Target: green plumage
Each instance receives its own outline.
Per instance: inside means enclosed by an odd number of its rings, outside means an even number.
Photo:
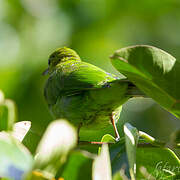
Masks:
[[[92,128],[97,129],[104,128],[110,124],[111,120],[112,112],[114,112],[114,118],[116,122],[119,117],[121,105],[131,97],[129,93],[132,87],[132,84],[125,80],[121,80],[112,74],[108,73],[97,67],[88,63],[82,62],[80,58],[74,50],[67,48],[58,48],[49,58],[49,65],[48,72],[50,76],[49,77],[46,83],[44,91],[45,97],[51,112],[55,118],[65,118],[77,127],[81,124],[84,129]]]

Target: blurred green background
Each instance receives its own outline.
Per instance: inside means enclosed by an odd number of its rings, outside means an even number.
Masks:
[[[18,0],[0,0],[0,87],[4,92],[7,98],[11,98],[16,102],[18,109],[18,121],[30,120],[34,131],[41,134],[52,119],[43,96],[43,88],[46,77],[41,75],[43,71],[47,66],[47,62],[48,56],[55,48],[65,46],[71,47],[79,53],[83,60],[89,62],[102,68],[109,72],[118,74],[112,66],[108,57],[116,50],[126,46],[138,44],[149,44],[160,48],[170,53],[178,59],[180,59],[180,0],[116,0]],[[158,138],[166,140],[171,133],[180,126],[180,121],[164,110],[150,99],[141,99],[132,99],[124,105],[119,125],[120,130],[123,123],[127,121],[130,122],[138,128]]]

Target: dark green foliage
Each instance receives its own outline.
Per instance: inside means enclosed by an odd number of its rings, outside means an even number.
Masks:
[[[165,179],[170,180],[179,178],[180,162],[179,157],[174,153],[179,151],[179,129],[172,133],[169,140],[164,141],[154,138],[146,133],[137,129],[128,123],[124,123],[123,130],[124,135],[117,143],[114,137],[109,134],[105,134],[102,138],[103,145],[99,144],[92,144],[86,141],[77,143],[77,134],[75,128],[64,119],[59,119],[51,123],[42,137],[31,129],[30,122],[26,121],[14,124],[16,117],[16,113],[14,103],[10,100],[5,99],[2,93],[0,95],[0,155],[0,175],[1,179],[18,180],[42,180],[63,179],[80,180],[89,179],[128,180],[143,179],[158,180]],[[116,52],[112,59],[113,64],[119,71],[123,73],[147,95],[153,98],[161,105],[178,117],[179,115],[179,110],[178,106],[171,106],[172,100],[179,97],[179,92],[178,79],[179,68],[174,69],[172,75],[172,80],[170,81],[166,70],[170,65],[174,66],[176,63],[172,64],[172,57],[166,53],[156,48],[147,46],[133,46],[135,47],[126,48]],[[103,88],[104,84],[99,85],[102,87],[85,88],[90,98],[95,96],[94,104],[102,101],[108,104],[110,98],[114,100],[127,99],[124,92],[122,93],[123,83],[125,83],[125,87],[124,91],[127,89],[129,81],[114,80],[112,75],[108,84],[110,87]],[[79,95],[83,98],[82,89],[78,91],[72,83],[72,86],[66,88],[61,91],[60,97],[66,96],[72,98],[73,94],[81,92]],[[81,81],[83,76],[87,82],[92,82],[82,73],[74,76],[76,81],[78,76]],[[83,114],[87,110],[79,109],[73,112],[74,116],[79,113]],[[94,133],[99,130],[97,124],[92,125],[88,130],[95,129]],[[112,88],[116,96],[109,95]],[[74,98],[75,108],[79,99]],[[109,113],[109,109],[105,109],[103,113]],[[69,108],[69,113],[71,113],[73,108]],[[117,111],[121,113],[121,107]],[[89,105],[93,104],[92,100]],[[172,67],[168,72],[171,72]],[[86,137],[89,137],[87,132]],[[49,105],[52,103],[51,99]],[[94,105],[91,107],[98,107]]]

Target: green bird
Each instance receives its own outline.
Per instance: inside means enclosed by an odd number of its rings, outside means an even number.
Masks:
[[[45,70],[43,74],[49,74],[49,77],[45,85],[44,92],[45,98],[47,102],[49,108],[55,119],[56,118],[64,118],[71,122],[74,126],[78,127],[78,132],[81,126],[85,130],[93,129],[100,130],[105,128],[111,124],[113,125],[117,141],[119,138],[119,134],[116,127],[116,123],[119,118],[122,104],[135,95],[138,95],[135,86],[129,81],[124,79],[120,79],[116,76],[106,72],[98,67],[88,63],[82,61],[78,54],[73,50],[69,48],[64,47],[56,50],[49,56],[48,65],[49,65],[47,70]]]

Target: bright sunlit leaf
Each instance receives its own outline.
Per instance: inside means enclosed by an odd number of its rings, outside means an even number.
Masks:
[[[2,91],[0,89],[0,102],[1,104],[4,100],[4,95]]]
[[[31,122],[29,121],[23,121],[15,123],[13,127],[12,136],[17,139],[21,142],[22,142],[22,141],[29,130],[31,126]]]
[[[56,120],[49,125],[39,144],[37,148],[35,162],[35,169],[39,169],[44,170],[52,174],[54,176],[60,167],[64,162],[69,151],[76,145],[77,141],[77,135],[75,129],[67,121],[63,120]]]
[[[102,147],[100,155],[96,158],[93,164],[93,172],[92,177],[93,175],[93,180],[110,180],[112,179],[111,170],[111,166],[109,153],[108,146],[107,144],[103,144]]]

